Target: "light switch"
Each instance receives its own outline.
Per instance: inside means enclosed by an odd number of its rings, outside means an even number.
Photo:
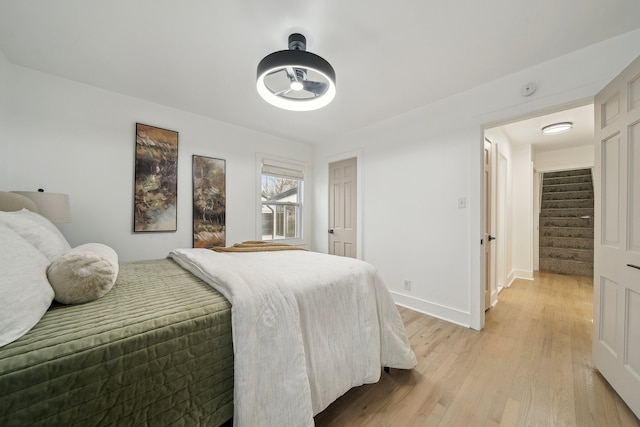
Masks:
[[[461,209],[466,208],[466,197],[459,197],[458,200],[458,208]]]

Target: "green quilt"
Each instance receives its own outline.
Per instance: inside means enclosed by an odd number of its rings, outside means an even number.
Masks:
[[[231,305],[221,294],[168,259],[121,263],[118,279],[112,290],[100,300],[75,306],[53,305],[38,324],[22,338],[0,349],[0,426],[59,426],[148,425],[218,426],[233,417],[233,355],[231,329]]]

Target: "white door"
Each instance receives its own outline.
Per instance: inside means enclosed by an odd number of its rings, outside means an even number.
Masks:
[[[640,58],[638,58],[595,97],[595,199],[594,296],[593,363],[636,415],[640,417]]]
[[[491,173],[492,146],[491,142],[485,138],[484,145],[484,191],[485,197],[484,201],[485,205],[485,275],[484,311],[488,310],[491,306],[491,298],[493,286],[494,269],[493,268],[493,250],[495,237],[493,237],[492,232],[493,215],[492,212],[492,199],[493,195],[492,186],[492,171]]]
[[[357,236],[357,158],[353,158],[329,164],[329,253],[331,254],[356,258],[357,254],[356,240]]]

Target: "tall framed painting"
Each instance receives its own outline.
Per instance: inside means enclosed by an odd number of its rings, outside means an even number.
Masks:
[[[222,159],[193,155],[193,248],[201,248],[224,247],[226,240],[226,161]]]
[[[177,170],[178,148],[178,132],[136,123],[135,182],[134,219],[134,232],[160,232],[177,231]]]

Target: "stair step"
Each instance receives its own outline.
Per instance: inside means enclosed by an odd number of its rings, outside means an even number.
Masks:
[[[591,169],[575,169],[573,170],[567,170],[551,172],[544,172],[544,178],[571,177],[569,176],[591,175]]]
[[[589,228],[577,227],[540,227],[540,236],[551,237],[560,237],[583,238],[588,238],[593,239],[594,235],[593,229]]]
[[[565,274],[580,275],[593,276],[593,263],[554,259],[544,259],[540,258],[540,270],[543,271]]]
[[[540,258],[550,258],[576,261],[593,263],[593,251],[589,249],[561,248],[551,247],[540,247]]]
[[[592,179],[591,174],[584,175],[580,175],[561,177],[547,177],[545,173],[543,180],[543,185],[553,185],[561,183],[592,183]]]
[[[540,217],[575,217],[580,218],[584,216],[588,216],[593,217],[594,213],[594,208],[546,208],[541,210]]]
[[[540,217],[540,227],[562,227],[585,228],[593,229],[593,217],[586,218],[576,217]]]
[[[559,200],[543,200],[541,204],[542,209],[557,208],[561,209],[566,208],[593,208],[594,204],[594,200],[592,198],[588,199],[577,199],[569,200],[571,199]]]
[[[545,236],[540,236],[540,242],[539,244],[540,248],[546,247],[547,248],[561,248],[580,249],[584,249],[593,250],[594,244],[593,238],[571,237]]]
[[[548,184],[545,182],[543,186],[543,194],[550,193],[564,192],[581,191],[593,191],[591,182],[581,183],[566,183]]]
[[[587,191],[575,191],[553,192],[543,192],[542,197],[542,201],[559,200],[581,200],[586,199],[593,200],[593,191],[589,190]]]

